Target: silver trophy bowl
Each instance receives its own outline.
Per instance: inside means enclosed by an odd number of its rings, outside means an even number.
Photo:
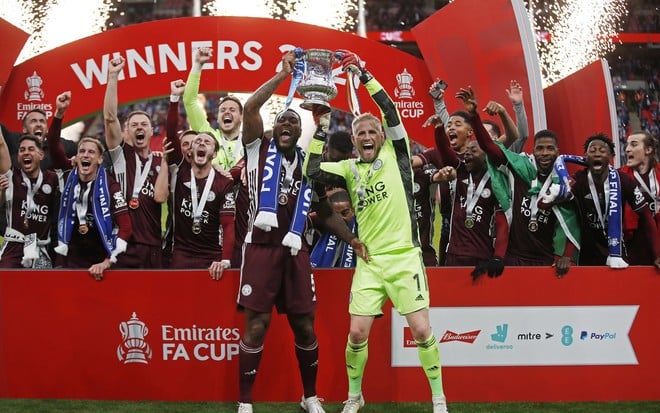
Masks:
[[[322,105],[330,108],[329,101],[336,97],[337,93],[337,89],[333,81],[332,66],[335,61],[334,52],[326,49],[306,49],[302,58],[306,63],[306,69],[301,80],[296,89],[299,94],[304,98],[304,102],[299,107],[308,110],[312,110],[317,105]]]

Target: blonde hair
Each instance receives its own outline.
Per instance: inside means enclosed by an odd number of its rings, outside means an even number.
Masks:
[[[88,137],[83,137],[78,143],[77,147],[78,151],[79,149],[82,144],[87,142],[94,143],[97,147],[102,156],[105,151],[105,149],[102,143],[97,139],[92,137],[86,136]]]
[[[353,119],[352,124],[352,131],[354,136],[356,134],[357,124],[364,122],[372,122],[378,127],[379,131],[383,132],[382,127],[381,120],[372,114],[367,112],[359,115]]]

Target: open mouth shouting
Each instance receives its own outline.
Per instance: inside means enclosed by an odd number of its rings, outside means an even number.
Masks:
[[[455,132],[451,131],[450,131],[447,136],[448,136],[449,142],[452,147],[454,147],[455,146],[457,142],[458,136]]]
[[[599,159],[595,159],[590,162],[590,169],[593,171],[597,172],[601,172],[605,169],[607,169],[607,165],[603,160]]]
[[[282,143],[291,143],[293,139],[293,135],[290,129],[282,129],[279,135],[279,142]]]
[[[92,166],[92,162],[87,158],[81,158],[79,162],[79,164],[80,172],[84,174],[89,173],[91,172]]]
[[[135,134],[135,142],[138,143],[143,143],[145,139],[146,135],[146,133],[142,130],[138,130]]]
[[[375,144],[372,142],[364,142],[362,146],[363,152],[365,156],[365,158],[369,159],[372,158],[375,154]]]
[[[30,168],[33,164],[33,158],[30,156],[26,156],[21,158],[22,163],[25,169],[30,169]]]

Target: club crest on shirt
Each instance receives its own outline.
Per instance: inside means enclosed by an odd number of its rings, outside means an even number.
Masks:
[[[644,203],[644,197],[643,193],[640,189],[640,188],[636,186],[634,189],[635,205],[640,205]]]
[[[216,196],[214,192],[213,191],[209,191],[207,198],[208,203],[209,202],[213,202],[215,200]]]
[[[373,167],[372,165],[373,170],[380,170],[383,165],[383,163],[381,159],[376,159],[373,163]]]
[[[52,189],[51,185],[47,184],[43,184],[41,188],[41,189],[45,195],[46,193],[47,195],[52,193]]]
[[[485,199],[490,197],[491,195],[491,190],[489,188],[485,188],[482,190],[481,197]]]
[[[113,194],[113,197],[115,205],[116,208],[120,208],[126,206],[127,204],[121,192],[117,192]]]

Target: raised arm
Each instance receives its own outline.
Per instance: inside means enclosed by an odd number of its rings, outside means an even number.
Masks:
[[[382,86],[365,67],[365,63],[354,53],[347,50],[338,50],[337,52],[342,55],[341,64],[344,71],[358,72],[361,83],[364,85],[374,101],[380,109],[385,129],[386,138],[394,140],[407,139],[407,134],[403,126],[398,110],[393,101]]]
[[[121,71],[125,65],[125,59],[120,56],[110,61],[109,65],[103,112],[106,137],[106,143],[109,151],[121,145],[123,138],[122,139],[121,125],[118,116],[118,96],[117,92],[118,86],[118,78]]]
[[[0,175],[4,174],[11,169],[12,163],[11,165],[11,160],[8,147],[1,129],[0,130]]]
[[[71,170],[71,161],[66,155],[62,143],[61,136],[62,122],[65,111],[68,109],[71,101],[71,92],[67,91],[59,95],[56,99],[56,111],[50,125],[47,136],[48,148],[51,160],[51,164],[54,169]]]
[[[436,147],[442,159],[442,164],[446,166],[450,166],[455,168],[459,166],[460,161],[456,153],[451,147],[443,124],[439,117],[429,119],[430,124],[434,126],[434,136]]]
[[[443,124],[446,124],[449,120],[449,115],[444,97],[447,85],[443,80],[438,79],[429,87],[429,93],[433,99],[435,115],[439,116]]]
[[[166,137],[171,146],[169,149],[167,160],[170,165],[178,165],[183,159],[178,132],[179,108],[179,101],[184,91],[186,85],[181,79],[170,82],[170,101],[166,124]]]
[[[260,138],[263,134],[264,128],[262,119],[259,110],[272,95],[277,88],[293,71],[295,60],[295,53],[291,51],[282,56],[281,70],[274,76],[255,91],[247,100],[244,107],[242,140],[243,144],[247,145]]]
[[[504,107],[499,103],[495,101],[489,101],[483,111],[492,116],[497,115],[500,119],[504,128],[504,134],[496,138],[508,149],[518,138],[518,131],[512,119]]]
[[[515,80],[510,81],[510,89],[507,89],[506,92],[513,106],[516,120],[516,125],[518,133],[518,137],[514,143],[509,148],[512,152],[519,153],[523,151],[525,143],[529,136],[529,131],[528,122],[523,100],[523,91],[521,85]]]
[[[154,186],[154,200],[158,203],[163,203],[167,201],[169,196],[169,170],[167,158],[166,153],[170,150],[168,146],[172,144],[166,140],[163,144],[163,157],[161,162],[161,166]]]
[[[322,162],[322,154],[329,126],[330,116],[330,112],[325,110],[320,104],[313,111],[313,117],[316,127],[316,131],[308,147],[308,152],[303,167],[306,176],[314,181],[336,186],[346,187],[346,183],[344,177],[341,173],[341,168],[338,162]]]
[[[203,65],[210,61],[213,56],[213,49],[208,47],[200,47],[195,53],[194,61],[183,91],[183,102],[186,113],[191,129],[201,132],[212,132],[214,135],[218,133],[213,129],[208,121],[206,111],[198,104],[197,97],[199,93],[199,89]]]
[[[465,109],[470,113],[472,117],[471,121],[473,129],[479,145],[486,153],[490,161],[497,165],[505,164],[507,160],[504,153],[500,147],[494,143],[490,136],[487,132],[482,123],[477,110],[477,102],[474,92],[471,87],[466,88],[461,88],[455,96],[463,101]]]

